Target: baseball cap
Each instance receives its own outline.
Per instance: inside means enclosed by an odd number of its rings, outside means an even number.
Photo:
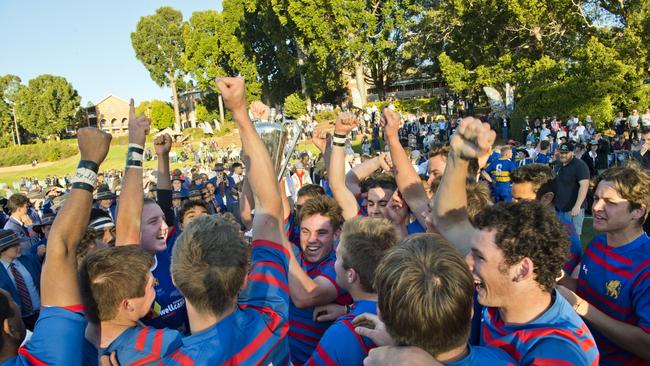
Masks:
[[[573,147],[572,144],[568,143],[562,143],[559,148],[559,151],[562,152],[569,152],[573,151]]]

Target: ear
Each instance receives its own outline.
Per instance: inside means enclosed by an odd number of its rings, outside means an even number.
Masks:
[[[131,303],[129,299],[124,299],[120,304],[120,308],[126,310],[127,312],[131,312],[135,311],[135,308]]]
[[[341,229],[339,229],[334,232],[333,239],[334,241],[338,241],[340,237],[341,231]]]
[[[352,284],[359,279],[358,273],[354,269],[350,268],[351,269],[346,270],[346,280],[348,284]]]
[[[9,320],[7,319],[6,318],[3,322],[3,329],[4,333],[5,333],[11,336],[12,334],[12,330],[13,330],[9,323]]]
[[[644,217],[647,211],[647,208],[643,203],[640,208],[634,209],[632,212],[632,217],[635,219],[633,220],[638,220],[643,217]]]
[[[528,279],[533,279],[534,275],[533,271],[534,267],[533,263],[531,259],[527,257],[525,257],[516,265],[512,267],[514,271],[513,276],[513,282],[521,282]]]
[[[540,202],[545,206],[549,205],[553,202],[555,195],[553,192],[548,192],[546,193],[539,198]]]

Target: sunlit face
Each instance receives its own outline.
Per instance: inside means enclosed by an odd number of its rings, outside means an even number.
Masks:
[[[503,251],[496,246],[495,239],[496,230],[481,230],[476,232],[472,240],[471,252],[466,256],[466,260],[473,275],[475,283],[475,287],[479,303],[484,306],[499,307],[506,305],[508,300],[512,298],[513,283],[512,278],[514,278],[504,260]]]
[[[639,220],[644,211],[641,209],[630,211],[630,202],[622,197],[616,189],[613,183],[608,181],[601,181],[597,186],[592,207],[593,217],[593,226],[596,231],[603,232],[614,232],[619,230],[623,230],[632,226],[640,226]]]
[[[153,275],[149,272],[144,294],[142,297],[136,298],[128,299],[129,303],[135,308],[134,314],[137,319],[140,319],[144,317],[148,314],[155,299],[156,293],[154,287],[154,283],[155,283]]]
[[[168,226],[165,221],[163,212],[157,204],[149,203],[144,205],[142,214],[141,227],[141,244],[142,248],[151,253],[155,253],[163,251],[167,248],[166,240],[168,231]]]
[[[389,214],[387,211],[389,208],[389,204],[394,191],[390,190],[386,190],[380,187],[376,187],[368,190],[366,199],[367,205],[367,209],[368,217],[380,218],[384,218],[389,219]]]
[[[446,165],[446,156],[441,155],[437,155],[429,158],[428,161],[429,183],[430,183],[438,177],[442,176],[444,172]]]
[[[106,209],[110,208],[113,202],[113,200],[111,199],[104,199],[98,201],[98,204],[101,208]]]
[[[300,243],[304,259],[310,263],[317,263],[329,255],[333,247],[333,243],[338,239],[338,231],[334,231],[329,218],[319,214],[315,214],[303,219],[300,224]]]
[[[208,213],[206,209],[202,206],[195,206],[185,211],[184,215],[181,219],[181,229],[184,229],[188,225],[196,218],[202,216],[208,215]]]
[[[388,208],[387,213],[388,217],[385,217],[390,220],[393,225],[399,227],[405,225],[407,225],[407,221],[409,217],[409,208],[405,201],[400,195],[398,191],[395,191],[391,197]]]
[[[20,245],[16,245],[6,249],[0,253],[0,257],[5,260],[10,262],[16,259],[18,256],[20,252]]]
[[[521,183],[512,183],[512,195],[513,201],[528,200],[536,200],[536,195],[533,184],[530,182],[525,182]]]
[[[560,151],[559,154],[559,161],[564,164],[564,163],[568,163],[573,157],[573,151],[565,152]]]
[[[172,183],[172,187],[174,191],[180,191],[182,186],[182,182],[179,180],[173,180]]]
[[[216,190],[216,188],[214,184],[210,183],[209,182],[206,186],[206,188],[209,193],[209,194],[214,195]]]
[[[111,227],[106,227],[97,231],[98,237],[99,242],[104,245],[110,246],[114,246],[115,242],[115,237],[116,231],[115,226],[109,226]]]

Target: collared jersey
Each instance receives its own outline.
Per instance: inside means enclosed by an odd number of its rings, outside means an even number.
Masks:
[[[120,365],[144,365],[155,361],[167,355],[181,347],[181,341],[182,337],[180,333],[174,330],[168,329],[158,329],[151,327],[134,326],[126,330],[117,337],[106,349],[100,350],[99,356],[104,355],[111,355],[114,351]]]
[[[598,309],[616,320],[639,327],[646,333],[650,333],[650,238],[645,233],[629,243],[618,247],[608,246],[606,234],[598,235],[589,243],[581,259],[582,264],[580,270],[577,289],[577,294]],[[646,365],[649,363],[617,346],[594,328],[593,333],[602,356],[601,365]]]
[[[485,170],[486,172],[490,174],[492,178],[495,183],[494,190],[498,192],[510,191],[511,185],[510,173],[517,168],[511,160],[507,159],[503,160],[499,159],[492,162]]]
[[[368,354],[369,350],[376,346],[369,338],[363,337],[356,333],[352,324],[353,319],[357,316],[366,313],[377,314],[377,302],[372,300],[361,300],[355,302],[352,306],[351,312],[338,318],[326,331],[320,340],[310,358],[304,365],[311,366],[356,365],[362,365],[364,360]]]
[[[516,363],[512,357],[502,350],[497,348],[491,347],[473,346],[469,344],[467,346],[469,350],[468,355],[462,359],[454,362],[449,362],[443,363],[447,366],[474,366],[479,365],[502,366],[515,366]]]
[[[83,307],[80,305],[67,307],[41,307],[40,315],[35,325],[33,335],[25,345],[19,348],[17,356],[0,364],[2,366],[53,365],[82,366],[85,330],[87,322],[82,312]]]
[[[179,291],[174,285],[172,281],[170,269],[170,255],[165,250],[155,254],[155,263],[152,272],[154,279],[154,289],[156,293],[155,299],[150,312],[147,316],[140,320],[146,325],[161,329],[166,328],[176,329],[182,331],[188,328],[188,321],[184,298]]]
[[[298,308],[291,300],[290,307],[290,326],[289,337],[292,362],[296,365],[303,365],[313,352],[325,331],[333,322],[317,322],[313,320],[314,307]],[[299,247],[294,246],[294,253],[296,253],[296,257],[302,268],[309,277],[313,279],[320,276],[329,280],[337,290],[337,297],[336,301],[342,304],[349,304],[352,302],[349,296],[336,282],[336,274],[334,266],[336,258],[334,249],[323,259],[318,263],[310,263],[303,259],[302,252]]]
[[[183,338],[181,348],[162,360],[162,364],[180,366],[227,365],[289,365],[289,347],[286,335],[288,331],[288,305],[289,301],[288,286],[288,251],[282,245],[267,241],[257,240],[252,243],[252,267],[249,273],[246,289],[240,293],[235,310],[219,322],[207,329]]]
[[[553,305],[534,320],[525,324],[513,325],[506,325],[500,317],[498,308],[492,307],[485,307],[483,311],[483,319],[481,339],[481,345],[500,348],[514,358],[519,365],[554,366],[573,365],[578,366],[582,365],[597,366],[599,358],[598,350],[589,329],[566,300],[554,290],[552,298]]]
[[[564,225],[568,233],[570,242],[570,250],[568,259],[565,262],[562,267],[563,271],[568,275],[570,275],[578,264],[583,253],[582,245],[574,226],[570,218],[562,212],[556,211],[557,216]]]

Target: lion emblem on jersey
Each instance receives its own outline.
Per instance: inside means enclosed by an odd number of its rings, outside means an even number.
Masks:
[[[614,299],[618,299],[620,291],[621,285],[620,281],[616,280],[610,280],[606,285],[606,289],[607,295],[613,298]]]

